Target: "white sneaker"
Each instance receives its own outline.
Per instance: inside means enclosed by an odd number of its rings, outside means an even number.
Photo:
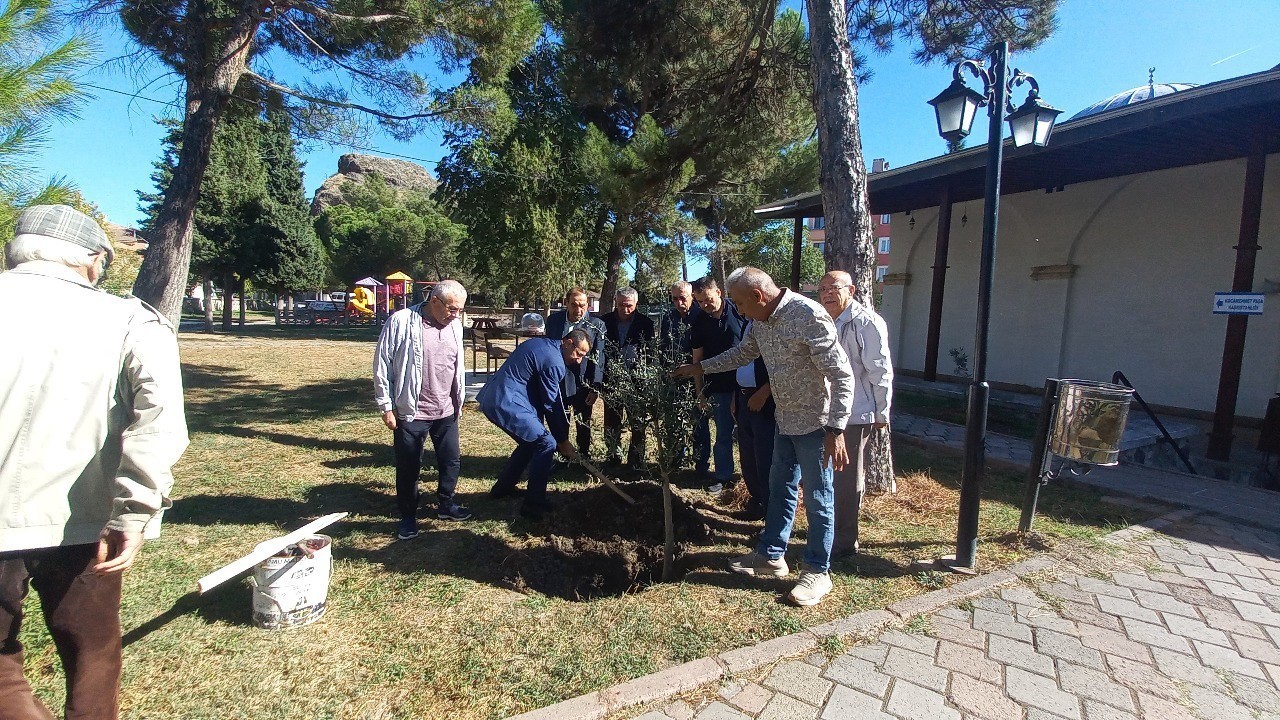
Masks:
[[[806,570],[801,573],[799,581],[791,591],[789,597],[792,602],[800,606],[810,606],[818,604],[832,589],[832,584],[829,573],[823,572],[822,573]]]
[[[789,573],[789,568],[784,558],[770,559],[756,552],[750,552],[731,561],[730,568],[733,572],[746,575],[759,576],[786,577]]]

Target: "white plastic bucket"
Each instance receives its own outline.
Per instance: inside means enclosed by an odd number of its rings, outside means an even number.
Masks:
[[[282,629],[310,624],[323,616],[327,607],[327,591],[332,569],[332,539],[325,535],[313,535],[301,542],[312,549],[313,557],[308,558],[292,547],[262,562],[254,569],[252,602],[254,623],[263,629]]]

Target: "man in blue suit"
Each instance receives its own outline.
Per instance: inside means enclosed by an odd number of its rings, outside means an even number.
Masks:
[[[591,344],[586,332],[574,329],[562,339],[536,338],[520,344],[476,396],[482,413],[518,443],[491,491],[491,497],[499,498],[515,494],[520,476],[528,469],[527,492],[520,513],[537,521],[550,509],[546,489],[556,450],[569,460],[578,456],[569,439],[569,423],[560,388],[569,366],[576,367],[589,352]]]
[[[592,317],[588,311],[589,298],[586,291],[581,288],[573,288],[567,292],[564,298],[564,309],[551,313],[546,322],[545,337],[556,340],[562,339],[574,330],[581,330],[587,333],[592,348],[576,369],[567,369],[562,390],[565,405],[573,411],[576,430],[576,446],[579,453],[585,456],[590,456],[592,412],[603,382],[604,363],[603,352],[606,329],[601,319]]]

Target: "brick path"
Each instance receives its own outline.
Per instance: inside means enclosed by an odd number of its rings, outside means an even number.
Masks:
[[[1151,720],[1280,720],[1280,535],[1200,514],[1154,533],[1131,528],[1107,537],[1113,549],[1070,560],[986,596],[946,607],[884,634],[831,659],[821,653],[778,662],[759,675],[719,680],[677,701],[638,715],[642,720],[830,720],[847,718],[859,720],[1116,720],[1132,718]]]

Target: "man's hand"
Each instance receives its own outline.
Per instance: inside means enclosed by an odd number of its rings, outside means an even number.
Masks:
[[[141,531],[135,531],[129,532],[110,529],[104,529],[100,535],[97,552],[96,563],[92,569],[94,573],[101,575],[119,573],[131,567],[134,558],[143,544],[143,535]]]
[[[672,377],[700,377],[704,374],[700,363],[692,363],[679,366],[672,371]]]
[[[394,410],[390,410],[382,414],[382,418],[387,428],[393,431],[397,429],[398,424],[395,415]]]
[[[587,394],[585,400],[587,406],[593,406],[597,401],[599,397],[599,393],[594,390],[590,390]]]
[[[751,396],[748,400],[747,405],[748,409],[754,412],[760,412],[771,396],[771,389],[767,384],[758,389]]]
[[[838,471],[843,470],[848,463],[848,457],[843,433],[837,434],[826,433],[824,443],[823,464],[830,462],[834,470]]]
[[[567,439],[557,443],[557,451],[565,458],[569,460],[576,460],[579,456],[578,452],[571,442]]]
[[[885,422],[877,422],[873,424],[873,428],[878,429],[883,429],[889,427],[889,423]]]

